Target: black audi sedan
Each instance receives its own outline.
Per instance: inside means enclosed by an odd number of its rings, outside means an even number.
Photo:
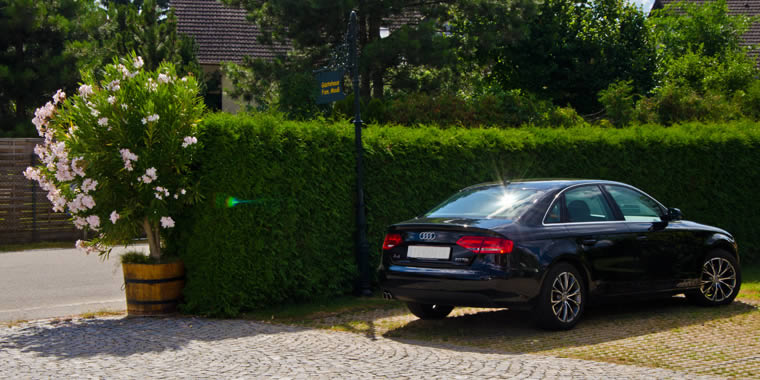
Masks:
[[[694,303],[708,306],[730,304],[739,292],[741,281],[737,244],[731,234],[719,228],[683,220],[680,210],[666,207],[642,191],[624,183],[596,180],[521,180],[512,182],[481,184],[463,189],[422,216],[390,226],[384,241],[380,278],[384,296],[406,302],[411,312],[422,319],[444,319],[455,306],[496,307],[533,310],[540,326],[550,329],[570,329],[579,321],[590,298],[597,298],[655,294],[684,294]]]

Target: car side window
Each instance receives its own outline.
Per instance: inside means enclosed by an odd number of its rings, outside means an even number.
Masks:
[[[601,190],[595,185],[591,186],[583,186],[571,189],[564,193],[565,206],[567,211],[567,222],[598,222],[615,220],[614,215]]]
[[[623,214],[625,221],[636,222],[657,222],[661,221],[662,210],[654,200],[647,196],[639,192],[632,189],[620,186],[606,185],[605,189],[613,199]]]
[[[561,199],[559,199],[554,202],[546,216],[544,223],[548,224],[561,222]]]

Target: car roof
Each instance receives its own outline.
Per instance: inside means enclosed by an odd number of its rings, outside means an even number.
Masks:
[[[490,182],[482,183],[467,187],[462,190],[469,190],[494,186],[517,185],[525,185],[532,188],[547,190],[557,189],[561,189],[575,185],[586,184],[613,184],[627,186],[631,186],[620,182],[606,180],[590,179],[562,179],[555,178],[545,179],[541,178],[539,179],[521,179],[507,180],[500,182]]]

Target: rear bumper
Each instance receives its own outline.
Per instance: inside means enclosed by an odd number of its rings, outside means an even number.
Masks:
[[[458,306],[483,307],[508,307],[518,309],[529,308],[533,299],[537,296],[540,290],[540,282],[535,275],[527,275],[507,271],[495,270],[446,269],[399,266],[391,265],[381,271],[381,287],[384,292],[388,292],[392,297],[401,301],[431,304],[440,304]]]

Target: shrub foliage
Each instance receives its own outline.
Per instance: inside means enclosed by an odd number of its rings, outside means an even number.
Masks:
[[[265,305],[326,297],[351,291],[357,274],[353,247],[355,178],[353,128],[349,123],[292,122],[273,115],[246,116],[212,115],[202,122],[199,140],[204,142],[197,169],[199,186],[208,198],[179,218],[169,244],[182,255],[187,269],[186,310],[213,315],[233,315]],[[750,222],[754,215],[753,188],[760,180],[760,173],[757,169],[760,128],[757,123],[737,122],[726,125],[689,124],[670,127],[646,126],[607,130],[596,127],[495,129],[372,127],[364,131],[367,209],[372,269],[377,266],[384,231],[389,224],[419,215],[458,189],[480,182],[535,177],[597,178],[623,181],[644,189],[670,207],[680,207],[687,218],[724,228],[736,235],[744,261],[758,257],[760,226]]]

